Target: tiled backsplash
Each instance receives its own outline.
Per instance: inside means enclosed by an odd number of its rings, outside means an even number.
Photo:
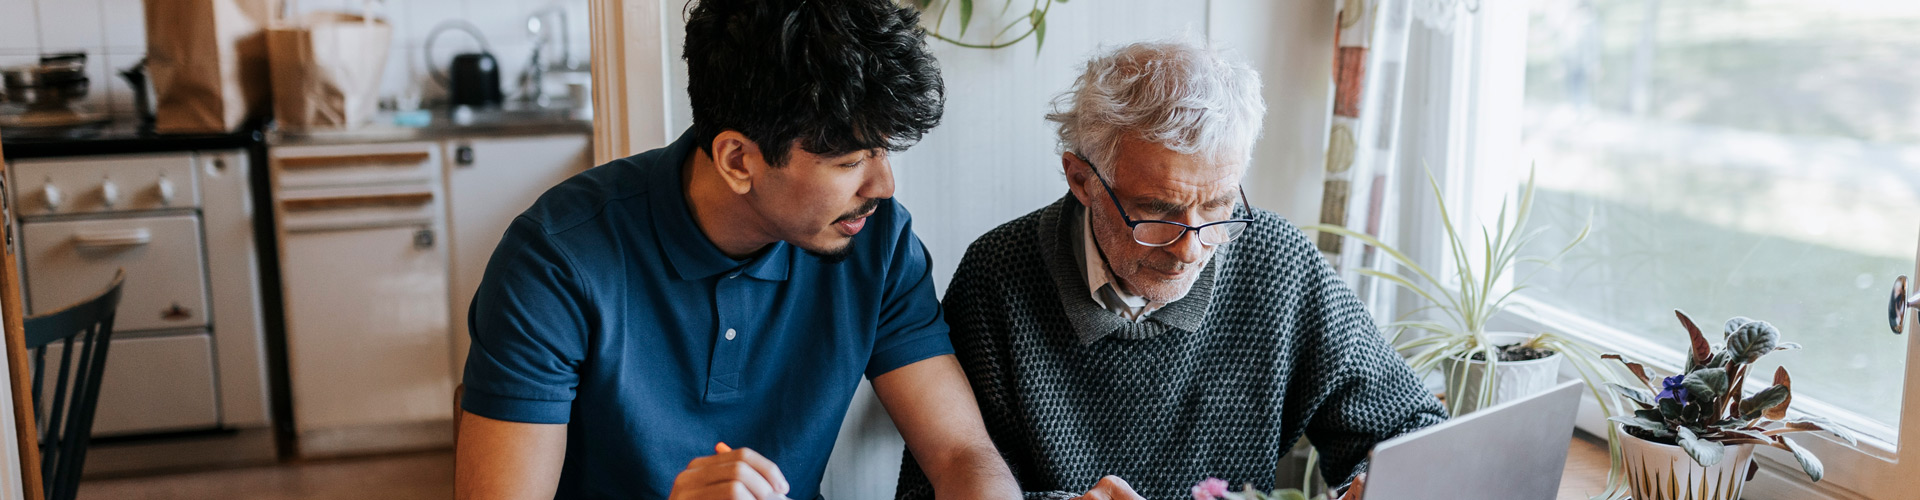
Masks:
[[[88,71],[93,84],[87,100],[94,108],[120,114],[132,114],[131,89],[117,72],[138,63],[145,56],[146,46],[143,0],[0,0],[0,67],[34,63],[41,53],[87,52]],[[568,40],[574,61],[586,65],[590,44],[587,0],[390,0],[372,3],[375,16],[388,20],[394,31],[381,91],[383,97],[399,95],[414,82],[427,99],[444,95],[444,90],[429,78],[423,51],[426,36],[440,23],[452,19],[465,19],[481,30],[501,68],[503,88],[511,95],[518,73],[527,63],[534,43],[526,28],[528,14],[547,7],[560,6],[567,12]],[[448,31],[436,42],[434,62],[443,67],[454,54],[473,51],[479,46],[462,32]],[[285,0],[294,13],[329,10],[361,12],[362,0]]]

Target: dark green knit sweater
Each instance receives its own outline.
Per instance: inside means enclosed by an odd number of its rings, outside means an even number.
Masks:
[[[1342,479],[1362,469],[1366,454],[1376,442],[1445,420],[1444,410],[1382,338],[1360,302],[1299,230],[1274,213],[1258,209],[1240,213],[1257,221],[1240,238],[1219,248],[1188,294],[1135,324],[1093,302],[1073,253],[1081,238],[1080,205],[1072,196],[996,228],[970,245],[943,300],[956,354],[970,378],[988,430],[1029,498],[1072,498],[1108,474],[1120,476],[1148,499],[1190,498],[1189,487],[1210,476],[1271,490],[1279,457],[1305,434],[1322,453],[1322,473]],[[932,498],[931,486],[908,452],[897,496],[903,499]]]

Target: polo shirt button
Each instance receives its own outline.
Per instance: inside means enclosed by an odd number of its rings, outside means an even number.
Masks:
[[[733,329],[728,329],[724,336],[726,340],[732,340],[736,338],[736,331]]]

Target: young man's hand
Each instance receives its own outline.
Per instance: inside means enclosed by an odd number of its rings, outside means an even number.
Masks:
[[[685,470],[676,476],[670,496],[670,500],[697,500],[720,499],[743,500],[769,500],[784,499],[791,487],[775,463],[749,448],[729,449],[719,444],[716,454],[697,458],[691,461]]]
[[[1116,476],[1108,475],[1099,480],[1087,493],[1076,500],[1144,500],[1126,481]]]

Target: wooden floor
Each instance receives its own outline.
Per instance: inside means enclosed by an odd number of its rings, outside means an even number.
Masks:
[[[422,499],[443,500],[452,498],[453,460],[451,450],[366,458],[290,463],[271,466],[131,478],[84,481],[79,489],[79,500],[166,500],[181,499],[314,500],[404,500]]]
[[[79,495],[80,500],[167,500],[238,499],[261,500],[402,500],[423,499],[444,500],[452,497],[452,455],[449,450],[414,454],[357,459],[293,463],[271,466],[156,476],[88,481],[82,484]],[[1560,500],[1583,500],[1605,488],[1608,459],[1604,442],[1576,436],[1570,443],[1570,452],[1559,495]]]

